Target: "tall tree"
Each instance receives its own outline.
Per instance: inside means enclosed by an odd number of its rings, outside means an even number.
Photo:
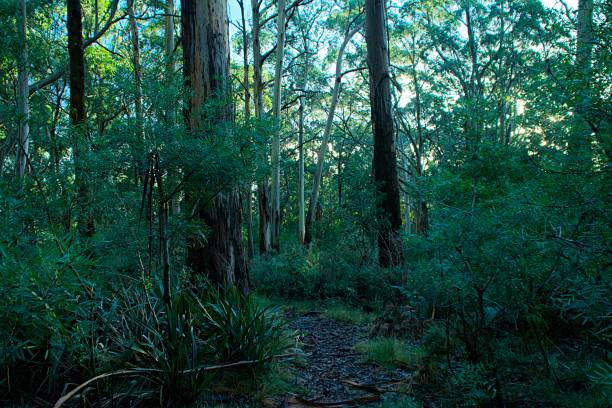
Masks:
[[[29,78],[27,40],[27,15],[26,0],[19,0],[19,11],[17,20],[20,49],[18,57],[18,76],[17,99],[17,110],[19,122],[18,127],[18,135],[16,153],[16,172],[19,177],[23,177],[27,172],[28,167],[29,143],[29,129],[30,111],[28,82]]]
[[[174,0],[166,0],[164,22],[164,54],[166,60],[165,69],[166,72],[165,81],[168,86],[172,84],[174,79],[175,66],[174,49],[175,44],[174,37]],[[176,113],[175,110],[175,106],[173,103],[169,103],[166,113],[166,121],[171,124],[174,123]]]
[[[399,186],[396,161],[390,82],[386,8],[384,0],[365,0],[367,57],[369,72],[370,99],[372,128],[374,141],[373,168],[373,174],[379,194],[379,206],[380,216],[378,234],[379,264],[385,267],[401,264],[403,258],[399,232],[401,221]]]
[[[134,107],[136,119],[136,136],[134,153],[136,166],[135,172],[137,181],[141,178],[143,170],[144,143],[145,138],[143,102],[142,79],[142,70],[140,58],[140,42],[138,28],[134,11],[134,7],[136,0],[129,0],[128,7],[129,22],[131,42],[131,57],[134,80]]]
[[[232,120],[229,79],[229,40],[227,10],[227,0],[181,0],[182,18],[184,72],[186,85],[189,90],[188,105],[186,109],[187,126],[194,135],[203,130],[206,121],[220,126]],[[187,262],[194,272],[204,274],[217,284],[224,285],[238,284],[244,292],[248,291],[247,265],[243,248],[239,190],[237,186],[230,186],[224,191],[217,193],[210,204],[197,203],[194,215],[208,225],[210,231],[205,244],[192,237],[188,239]],[[220,98],[214,108],[204,109],[204,103],[212,98]],[[227,137],[226,133],[217,137]]]
[[[83,164],[83,153],[87,144],[84,140],[87,131],[85,103],[85,73],[84,52],[82,32],[82,13],[80,0],[67,0],[67,21],[69,68],[69,78],[70,94],[69,111],[71,126],[71,135],[75,168],[75,183],[77,188],[78,224],[78,229],[80,237],[91,237],[95,232],[95,225],[90,206],[91,197],[89,188],[85,179],[89,170]]]
[[[281,121],[281,88],[283,65],[283,59],[285,39],[285,0],[278,0],[277,7],[277,32],[276,59],[274,83],[273,106],[273,112],[275,123],[275,128],[272,147],[272,186],[271,190],[272,208],[272,248],[278,252],[280,251],[280,229],[281,225],[280,204],[280,143]]]
[[[251,117],[251,106],[250,75],[250,66],[248,56],[248,39],[247,24],[245,14],[245,6],[243,0],[238,0],[241,13],[242,50],[243,52],[243,77],[244,99],[244,104],[245,110],[244,115],[245,125],[248,125]],[[253,217],[252,200],[252,182],[249,180],[245,193],[246,197],[246,205],[247,249],[249,260],[254,257]]]
[[[260,37],[261,29],[260,0],[251,0],[252,12],[252,30],[253,64],[253,91],[255,116],[257,120],[261,122],[265,115],[263,91],[264,88],[262,75],[263,59],[261,52],[261,41]],[[260,254],[264,254],[270,250],[271,242],[269,197],[268,196],[268,184],[267,177],[264,176],[258,183],[257,189],[258,199],[259,227],[259,250]],[[262,161],[266,158],[265,154],[262,154]]]
[[[317,208],[321,183],[324,162],[331,134],[335,112],[337,105],[341,88],[341,83],[343,74],[342,70],[343,60],[346,48],[353,36],[362,29],[363,24],[357,24],[355,27],[351,28],[353,22],[352,20],[346,31],[344,39],[339,49],[336,60],[334,83],[334,87],[332,93],[332,98],[328,112],[326,124],[317,158],[317,164],[314,177],[308,209],[305,221],[305,234],[304,243],[309,245],[312,241],[312,228],[313,222]]]
[[[569,143],[569,151],[575,159],[582,160],[581,156],[588,153],[590,142],[590,135],[592,131],[590,120],[590,112],[592,69],[593,27],[593,0],[579,0],[576,25],[576,53],[574,65],[576,74],[578,78],[577,83],[576,101],[574,106],[574,110],[576,115],[576,122],[574,130]]]

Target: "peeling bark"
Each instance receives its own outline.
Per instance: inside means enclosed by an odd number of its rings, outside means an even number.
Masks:
[[[190,92],[186,112],[187,126],[195,138],[203,130],[206,122],[219,126],[232,120],[232,113],[229,91],[229,38],[226,0],[181,0],[182,14],[184,72],[187,88]],[[238,285],[246,293],[248,289],[248,272],[243,247],[239,189],[235,186],[217,194],[209,205],[198,204],[194,216],[205,222],[210,228],[206,243],[201,243],[193,237],[188,238],[187,251],[187,263],[196,274],[205,274],[213,282],[219,285]],[[214,110],[203,104],[212,98],[219,98]]]

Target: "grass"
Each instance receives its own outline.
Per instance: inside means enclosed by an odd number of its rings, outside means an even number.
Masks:
[[[276,307],[283,311],[291,311],[295,313],[302,313],[314,311],[321,312],[322,315],[330,319],[357,325],[362,325],[370,323],[374,318],[376,314],[369,314],[364,312],[360,309],[350,305],[336,300],[318,301],[304,300],[306,301],[281,299],[271,299],[259,294],[253,294],[254,301],[260,306],[265,307]]]
[[[401,367],[416,369],[420,366],[425,355],[425,353],[421,348],[413,346],[402,340],[396,338],[386,337],[378,337],[359,343],[355,347],[356,351],[364,354],[367,360],[386,368]]]
[[[323,315],[327,317],[339,321],[350,323],[357,325],[362,325],[370,323],[373,317],[365,313],[358,309],[352,308],[346,305],[338,303],[332,303],[324,307]]]

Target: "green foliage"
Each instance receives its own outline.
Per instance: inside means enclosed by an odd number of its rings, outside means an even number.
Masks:
[[[273,317],[269,309],[260,307],[251,297],[244,296],[235,286],[220,292],[209,288],[209,302],[201,306],[202,310],[202,319],[201,326],[207,335],[208,346],[218,361],[253,361],[259,369],[266,367],[274,357],[287,351],[291,345],[291,339],[288,335],[285,323]]]
[[[589,393],[591,385],[583,364],[589,365],[601,358],[610,335],[609,319],[611,283],[604,272],[608,259],[600,237],[608,234],[602,211],[605,204],[599,200],[603,179],[591,174],[588,185],[566,184],[564,194],[560,194],[558,184],[562,177],[542,169],[547,155],[527,157],[528,153],[512,147],[497,147],[484,144],[468,165],[459,168],[442,166],[433,169],[428,185],[434,220],[427,238],[413,237],[407,241],[411,270],[404,294],[406,300],[422,318],[433,315],[445,324],[431,326],[423,335],[422,342],[428,352],[456,374],[449,376],[439,373],[457,392],[456,397],[480,403],[500,398],[521,398],[523,391],[507,379],[525,376],[542,384],[557,390],[545,393],[550,400],[562,401],[564,396],[559,384],[566,384],[565,388]],[[577,352],[575,344],[588,342],[589,346]],[[451,361],[458,358],[463,362],[455,366]]]
[[[333,302],[327,305],[326,305],[324,313],[328,318],[335,320],[354,324],[359,326],[364,325],[368,323],[372,320],[372,316],[367,314],[360,310],[353,307],[348,307],[345,305],[335,302]]]
[[[286,299],[299,310],[324,300],[327,317],[359,324],[369,323],[369,317],[349,306],[380,309],[405,338],[375,338],[357,346],[370,360],[389,367],[399,364],[418,370],[419,389],[438,398],[437,405],[513,405],[608,406],[611,397],[612,283],[610,272],[610,88],[610,6],[602,0],[595,0],[589,69],[577,61],[577,14],[570,3],[508,0],[398,2],[387,10],[396,137],[404,222],[414,225],[426,205],[429,221],[423,230],[402,230],[406,263],[402,268],[383,270],[376,265],[377,199],[372,178],[372,140],[364,41],[354,40],[347,52],[341,93],[334,119],[310,249],[297,244],[297,100],[305,103],[305,193],[307,197],[330,99],[330,68],[341,31],[362,9],[362,1],[316,2],[293,9],[284,52],[282,140],[282,253],[257,256],[250,265],[252,283],[262,295]],[[1,0],[0,9],[0,403],[5,406],[52,402],[74,385],[117,369],[143,370],[133,375],[104,377],[82,391],[79,402],[89,406],[193,404],[216,387],[231,385],[253,395],[281,386],[288,372],[273,357],[288,352],[291,336],[280,315],[234,289],[203,288],[195,297],[185,258],[187,238],[204,244],[212,229],[192,213],[197,204],[208,205],[221,193],[239,186],[242,194],[270,176],[268,157],[274,117],[247,118],[242,64],[232,60],[234,123],[212,124],[196,134],[188,131],[181,114],[189,90],[183,86],[181,41],[174,41],[172,69],[164,49],[164,2],[136,2],[142,81],[135,81],[132,40],[122,17],[127,2],[120,2],[109,31],[85,49],[88,124],[73,138],[69,121],[69,78],[65,75],[31,94],[29,173],[19,180],[14,175],[18,118],[15,102],[19,52],[17,0]],[[34,85],[66,67],[65,2],[27,0],[28,84]],[[166,232],[170,242],[171,307],[162,297],[158,204],[171,206]],[[143,166],[150,152],[159,153],[163,192],[143,205]],[[90,39],[109,17],[110,1],[83,1],[84,36]],[[84,209],[95,216],[96,236],[77,237],[79,178],[92,190]],[[266,24],[261,34],[262,54],[274,56],[275,24]],[[137,85],[141,85],[145,136],[140,135],[135,104]],[[198,108],[211,119],[223,101],[212,98]],[[386,397],[382,406],[418,406],[414,400]],[[265,86],[273,82],[270,58],[261,72]],[[262,21],[272,21],[275,7],[264,1]],[[204,368],[232,362],[243,364],[223,371]],[[263,92],[264,112],[272,106],[268,87]],[[243,47],[242,33],[237,31],[234,46]],[[75,163],[77,149],[83,171],[78,175]]]
[[[368,360],[376,363],[384,367],[389,368],[397,366],[415,369],[419,368],[425,355],[423,349],[408,344],[407,342],[400,339],[389,337],[381,337],[368,340],[364,342],[360,343],[355,346],[356,351],[365,354]]]
[[[406,396],[395,396],[385,395],[381,407],[386,408],[419,408],[423,406],[423,404],[415,400],[415,398]]]

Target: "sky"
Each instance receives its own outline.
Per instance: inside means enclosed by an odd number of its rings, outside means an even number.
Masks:
[[[228,12],[229,18],[231,22],[239,23],[241,19],[240,7],[237,0],[228,0]],[[541,0],[543,4],[547,7],[555,7],[562,8],[561,0]],[[251,17],[251,0],[242,0],[244,1],[246,16],[248,21]],[[572,9],[576,9],[577,7],[578,0],[563,0],[568,7]],[[230,38],[238,31],[236,27],[230,24]]]

